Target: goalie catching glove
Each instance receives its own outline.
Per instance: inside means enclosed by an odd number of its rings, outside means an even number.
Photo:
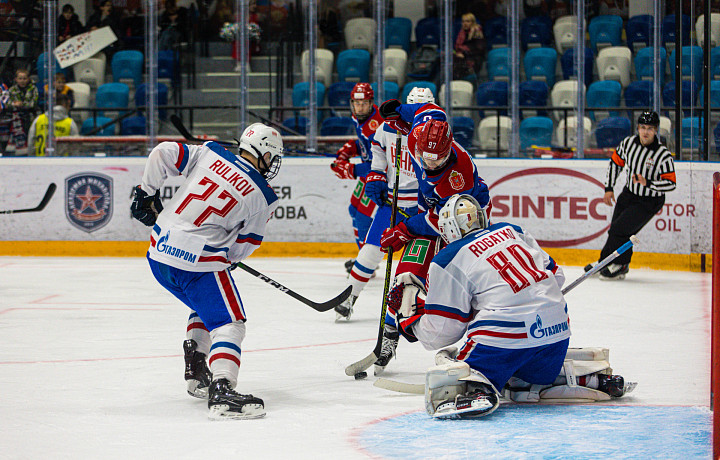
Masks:
[[[388,183],[385,174],[377,171],[371,171],[366,175],[365,195],[378,205],[381,206],[385,204],[384,202],[388,199]]]
[[[131,213],[133,217],[147,226],[153,226],[155,223],[159,214],[163,209],[159,189],[153,196],[149,196],[139,185],[134,188],[134,198],[131,207]]]
[[[415,238],[415,235],[412,234],[403,221],[401,223],[391,228],[386,229],[383,233],[381,238],[380,245],[382,250],[386,251],[391,247],[394,251],[398,251],[404,247],[407,242]]]
[[[408,272],[398,275],[395,281],[395,285],[388,294],[388,309],[396,319],[398,330],[409,342],[415,342],[418,340],[412,330],[412,326],[418,322],[425,312],[424,306],[425,304],[426,292],[424,286],[416,276]]]

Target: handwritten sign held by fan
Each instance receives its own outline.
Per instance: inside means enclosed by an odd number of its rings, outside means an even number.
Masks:
[[[65,68],[92,56],[117,40],[116,36],[110,27],[106,26],[92,31],[83,33],[70,38],[54,49],[54,54],[59,63],[61,68]]]

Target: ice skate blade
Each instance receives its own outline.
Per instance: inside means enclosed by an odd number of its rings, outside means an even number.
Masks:
[[[630,393],[637,387],[638,383],[636,382],[631,382],[625,381],[624,385],[624,389],[623,396],[628,395],[626,394]]]
[[[603,281],[613,281],[624,280],[626,276],[625,274],[623,274],[613,277],[606,277],[602,275],[599,275],[599,279]]]
[[[477,418],[489,415],[496,410],[498,406],[493,404],[489,401],[484,401],[480,404],[476,403],[471,407],[460,409],[449,408],[445,411],[441,410],[442,405],[437,409],[440,409],[431,416],[436,419],[458,419]]]
[[[350,318],[352,314],[352,312],[351,312],[346,316],[336,312],[335,322],[337,323],[345,321],[350,321]]]
[[[258,404],[247,404],[242,407],[242,412],[229,411],[229,405],[216,405],[209,408],[208,417],[211,420],[217,421],[221,420],[240,419],[255,419],[264,417],[266,413],[263,406]]]
[[[374,376],[378,376],[385,372],[384,371],[384,370],[386,366],[382,366],[375,364],[374,367]]]
[[[199,399],[208,399],[208,387],[206,386],[202,388],[198,388],[200,382],[196,380],[189,380],[185,383],[187,383],[187,392],[189,395]]]

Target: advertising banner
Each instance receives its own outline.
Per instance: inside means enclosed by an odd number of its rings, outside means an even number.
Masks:
[[[146,158],[18,158],[0,160],[0,233],[4,241],[66,240],[75,241],[143,241],[149,239],[149,229],[131,218],[129,210],[133,187],[140,182]],[[613,209],[602,202],[607,161],[593,160],[495,160],[476,160],[480,175],[489,186],[493,203],[492,221],[507,221],[523,226],[545,247],[600,249],[604,243]],[[301,159],[285,158],[279,175],[270,183],[279,198],[279,205],[268,225],[266,241],[299,242],[335,242],[350,243],[354,241],[348,209],[349,198],[357,182],[338,179],[329,169],[330,159]],[[712,175],[720,166],[712,163],[676,163],[678,188],[667,195],[665,206],[639,234],[643,252],[682,254],[710,253]],[[164,201],[171,199],[183,181],[182,177],[168,178],[161,192]],[[57,188],[42,211],[11,213],[5,211],[37,208],[51,184],[56,184]],[[623,179],[615,187],[616,197],[622,192]]]

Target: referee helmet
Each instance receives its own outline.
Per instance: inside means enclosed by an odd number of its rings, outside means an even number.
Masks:
[[[645,111],[640,114],[637,121],[637,124],[650,125],[658,128],[660,121],[659,116],[656,112],[652,111]]]

